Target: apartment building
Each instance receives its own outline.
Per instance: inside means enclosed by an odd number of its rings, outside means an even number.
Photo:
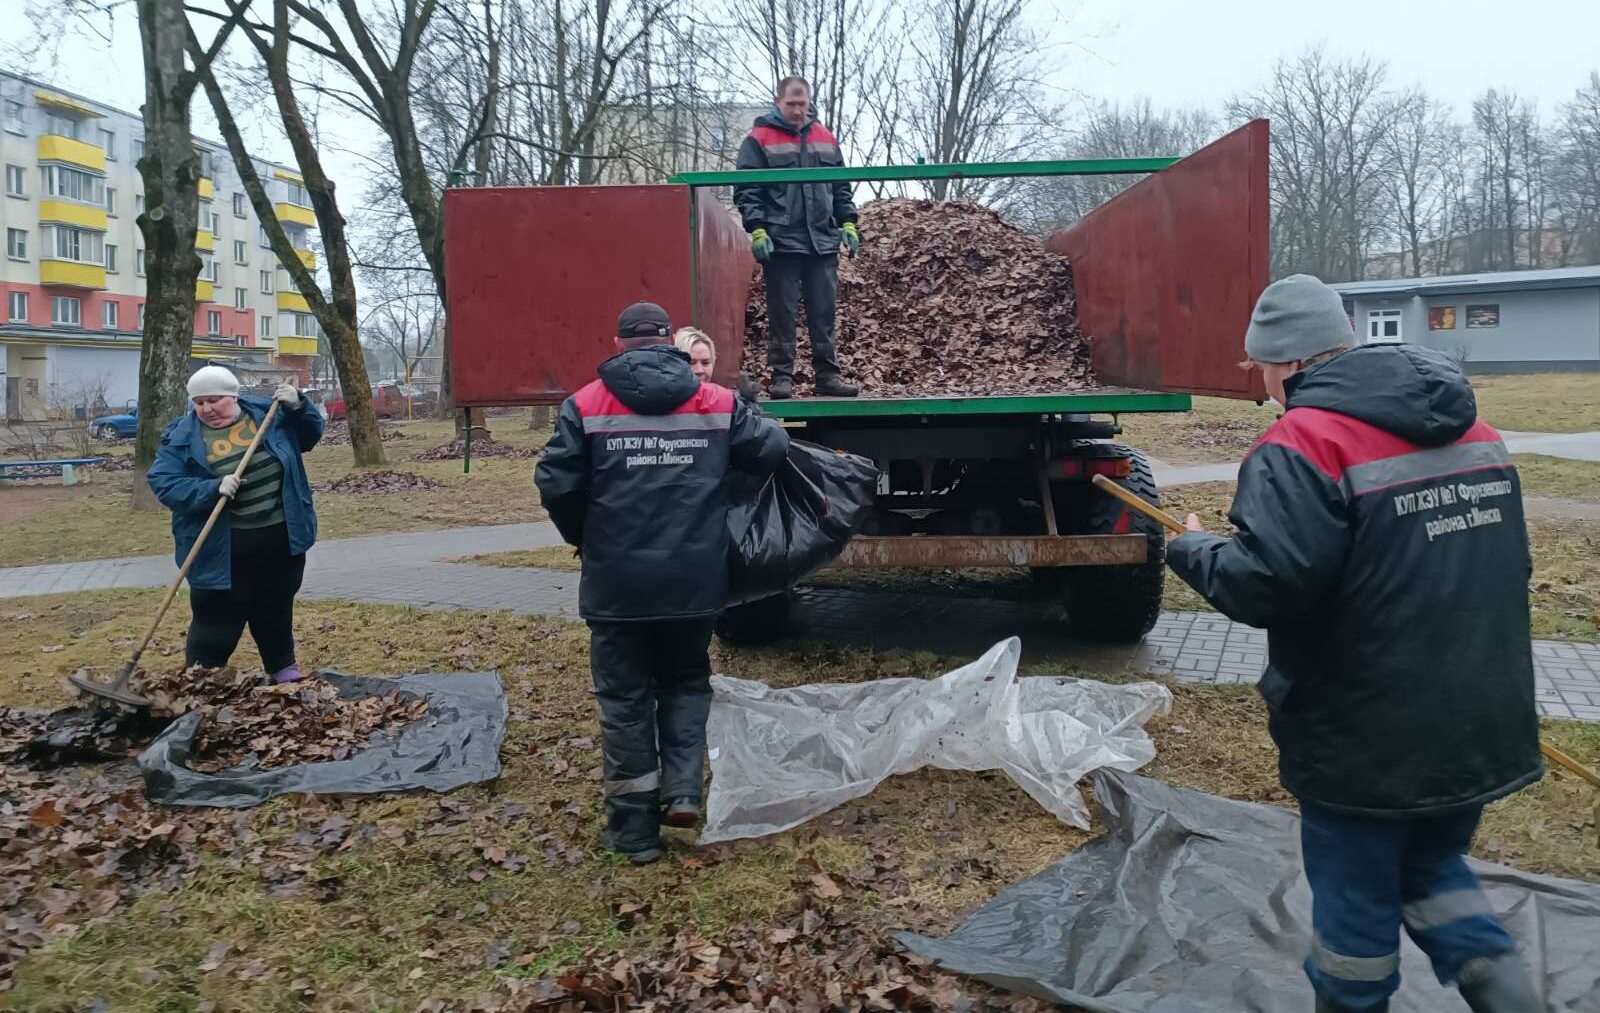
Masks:
[[[0,263],[0,365],[7,421],[34,421],[122,405],[136,398],[145,295],[145,251],[136,218],[144,209],[143,183],[135,165],[143,153],[142,117],[12,74],[0,72],[0,160],[5,174],[0,219],[7,255]],[[242,368],[289,367],[306,377],[318,347],[318,329],[305,299],[280,268],[224,145],[196,140],[203,171],[197,250],[204,265],[198,281],[193,360],[232,363]],[[255,166],[274,200],[276,213],[306,264],[317,266],[310,244],[316,221],[300,177],[287,167],[259,160]]]

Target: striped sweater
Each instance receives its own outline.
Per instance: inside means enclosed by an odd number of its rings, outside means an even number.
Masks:
[[[282,487],[283,470],[281,463],[263,444],[257,449],[243,475],[239,491],[229,508],[230,519],[234,528],[249,529],[266,527],[284,522]],[[224,428],[202,427],[208,463],[219,478],[233,473],[256,432],[255,421],[242,411],[235,422]]]

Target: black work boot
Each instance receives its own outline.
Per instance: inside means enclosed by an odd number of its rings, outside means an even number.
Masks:
[[[608,797],[605,801],[607,825],[602,837],[604,846],[623,855],[635,865],[647,864],[661,858],[663,854],[659,833],[661,815],[657,793],[649,791]]]
[[[1463,965],[1457,977],[1457,986],[1463,998],[1475,1013],[1539,1013],[1544,1009],[1525,966],[1516,953],[1504,953],[1493,957],[1474,958]]]
[[[778,375],[773,378],[768,388],[768,396],[775,400],[790,399],[793,395],[793,382],[791,377],[784,375]]]
[[[1315,1005],[1315,1013],[1387,1013],[1390,1004],[1386,1001],[1381,1004],[1358,1011],[1351,1007],[1339,1004],[1317,995]]]
[[[845,381],[837,375],[819,377],[815,386],[815,393],[819,396],[849,398],[856,397],[859,392],[858,387]]]

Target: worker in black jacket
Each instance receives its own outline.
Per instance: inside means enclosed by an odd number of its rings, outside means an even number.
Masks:
[[[566,541],[579,547],[582,560],[579,609],[591,630],[591,668],[602,724],[608,845],[640,865],[660,857],[659,823],[692,827],[698,816],[702,790],[706,726],[711,701],[709,647],[714,619],[727,603],[728,547],[724,478],[730,467],[750,474],[769,475],[787,458],[788,436],[776,422],[758,414],[726,388],[694,378],[688,356],[673,346],[668,315],[654,303],[634,303],[621,313],[616,334],[619,353],[599,365],[599,378],[566,399],[535,477],[544,507]]]
[[[841,378],[835,347],[838,254],[841,246],[853,255],[861,243],[849,181],[831,183],[743,184],[733,186],[733,198],[752,241],[752,254],[764,266],[768,321],[768,360],[772,375],[768,393],[775,399],[792,397],[797,317],[803,294],[815,379],[815,392],[822,396],[854,397],[859,389]],[[811,113],[811,87],[804,77],[790,76],[779,82],[772,111],[757,119],[738,152],[736,167],[741,170],[840,167],[844,165],[838,141]]]
[[[1476,418],[1475,397],[1462,371],[1437,352],[1405,344],[1357,346],[1339,294],[1308,275],[1277,281],[1261,295],[1246,336],[1246,351],[1285,412],[1244,459],[1229,517],[1238,530],[1232,539],[1202,532],[1196,516],[1168,548],[1167,560],[1177,574],[1229,618],[1268,631],[1269,665],[1258,687],[1269,704],[1283,785],[1301,801],[1303,861],[1313,896],[1314,945],[1305,965],[1321,1011],[1383,1010],[1397,987],[1401,925],[1430,957],[1440,982],[1454,983],[1477,1013],[1541,1010],[1526,970],[1464,860],[1484,805],[1541,777],[1526,585],[1531,565],[1518,476],[1497,431]]]

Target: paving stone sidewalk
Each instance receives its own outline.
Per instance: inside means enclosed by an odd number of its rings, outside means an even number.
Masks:
[[[1161,674],[1196,683],[1255,683],[1265,666],[1265,633],[1211,613],[1164,613],[1142,644],[1113,646],[1076,642],[1066,635],[1060,609],[1034,601],[812,588],[797,594],[796,635],[882,649],[909,648],[959,655],[976,654],[1002,638],[1020,635],[1026,649],[1066,653],[1082,668]],[[376,536],[320,542],[310,553],[302,597],[343,599],[435,609],[464,608],[577,618],[577,573],[492,567],[442,561],[453,558],[559,544],[559,536],[548,522]],[[156,556],[0,569],[0,598],[110,588],[157,587],[169,581],[176,569],[170,557]],[[1600,645],[1536,641],[1533,648],[1538,705],[1545,716],[1600,721]]]

